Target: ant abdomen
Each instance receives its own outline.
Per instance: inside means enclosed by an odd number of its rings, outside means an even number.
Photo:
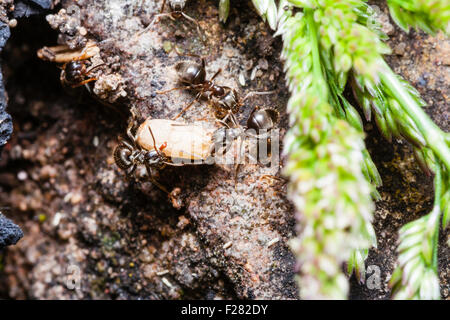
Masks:
[[[247,128],[255,130],[257,132],[264,130],[268,131],[274,128],[279,118],[279,113],[275,110],[269,108],[261,109],[254,109],[247,121]]]
[[[114,150],[114,156],[115,162],[119,168],[126,171],[128,169],[133,165],[132,161],[130,159],[132,152],[130,149],[125,146],[121,144]]]
[[[181,62],[176,66],[176,70],[178,73],[180,81],[186,84],[196,85],[204,83],[206,78],[206,72],[204,67],[200,64],[192,63]]]

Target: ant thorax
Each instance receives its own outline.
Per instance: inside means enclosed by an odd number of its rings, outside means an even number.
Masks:
[[[227,88],[229,92],[226,92],[224,96],[216,100],[220,107],[227,110],[231,111],[232,113],[236,113],[238,112],[240,108],[239,99],[237,93],[234,89],[231,89]]]
[[[273,129],[278,121],[279,115],[278,111],[269,108],[259,109],[255,108],[251,114],[247,121],[247,128],[255,130],[257,133],[262,130],[266,130],[267,131]]]
[[[168,161],[164,154],[161,153],[154,149],[153,150],[147,151],[144,152],[143,163],[149,165],[147,166],[160,168],[164,166],[164,163]]]

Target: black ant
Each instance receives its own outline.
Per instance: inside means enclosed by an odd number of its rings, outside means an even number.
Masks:
[[[151,127],[148,127],[154,144],[154,149],[150,150],[143,149],[137,142],[137,136],[132,131],[133,127],[135,127],[135,122],[134,120],[130,122],[127,131],[128,140],[121,140],[121,141],[114,151],[114,158],[118,167],[125,171],[128,177],[132,177],[133,173],[138,181],[143,181],[148,179],[164,192],[170,195],[166,188],[164,187],[153,178],[153,170],[162,170],[166,165],[171,164],[169,158],[161,151],[167,146],[164,144],[157,149],[156,142]]]
[[[76,88],[84,85],[90,82],[98,80],[98,79],[94,77],[90,78],[88,77],[93,71],[102,66],[106,64],[102,63],[88,68],[86,62],[89,58],[85,52],[82,55],[70,61],[65,63],[60,67],[62,70],[60,78],[61,81],[64,86],[68,86],[72,88]]]
[[[183,17],[187,20],[195,24],[198,32],[204,42],[204,37],[199,25],[198,21],[191,17],[187,15],[184,11],[186,4],[187,0],[169,0],[169,4],[170,12],[164,14],[165,5],[167,1],[163,0],[162,6],[159,14],[155,15],[155,16],[151,23],[142,31],[138,33],[138,37],[144,33],[152,27],[155,23],[160,21],[160,19],[164,17],[168,17],[172,20],[175,21]]]
[[[274,129],[279,118],[279,114],[276,110],[268,108],[261,108],[255,107],[248,119],[246,127],[236,124],[231,128],[228,124],[221,120],[216,120],[224,126],[217,130],[214,135],[214,140],[215,144],[218,148],[218,154],[225,154],[230,151],[234,143],[238,143],[236,150],[232,153],[236,164],[234,168],[235,176],[235,181],[237,180],[243,148],[244,141],[248,138],[253,138],[259,148],[259,141],[265,139],[267,143],[266,148],[270,145],[271,141],[270,136],[271,130]],[[249,152],[248,156],[256,163],[258,156],[254,157]]]
[[[188,54],[186,55],[201,59],[201,64],[183,61],[177,64],[176,68],[180,82],[187,86],[174,88],[164,91],[158,91],[157,94],[164,94],[176,90],[191,89],[197,92],[195,99],[190,103],[177,115],[172,119],[177,119],[202,97],[204,97],[212,103],[216,118],[225,122],[229,117],[234,126],[238,126],[235,116],[248,98],[254,95],[259,95],[272,94],[274,91],[262,92],[250,92],[241,100],[237,91],[232,88],[215,84],[214,79],[223,71],[220,69],[208,80],[206,80],[206,63],[205,58],[194,54]],[[180,55],[177,49],[175,48],[176,52]]]

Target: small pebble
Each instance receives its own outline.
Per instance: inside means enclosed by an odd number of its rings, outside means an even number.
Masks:
[[[18,23],[16,19],[12,19],[8,22],[10,23],[8,24],[10,28],[14,28],[16,27]]]
[[[258,61],[258,66],[263,70],[268,70],[269,65],[267,60],[263,58]]]
[[[99,144],[99,140],[98,136],[96,136],[93,138],[93,142],[92,142],[95,147],[98,147]]]
[[[239,75],[239,82],[241,86],[245,86],[246,85],[246,81],[244,73],[241,72]]]
[[[164,51],[167,53],[169,53],[172,49],[172,43],[169,41],[164,41],[163,46]]]
[[[168,287],[172,289],[173,287],[173,286],[167,279],[163,277],[162,279],[161,279],[164,284]]]
[[[405,54],[406,44],[404,42],[400,42],[402,43],[397,44],[394,49],[394,53],[397,55],[403,56]]]
[[[231,247],[232,246],[232,242],[231,241],[227,242],[225,245],[224,243],[223,249],[227,249]]]
[[[267,247],[270,247],[278,242],[279,242],[279,238],[276,238],[272,240],[267,243]]]
[[[20,171],[17,176],[17,178],[21,181],[23,181],[27,179],[28,177],[27,173],[24,171]]]
[[[169,273],[169,270],[164,270],[156,273],[157,276],[161,276],[165,275]]]
[[[78,33],[82,36],[86,36],[87,35],[87,31],[86,28],[82,27],[80,27],[78,31],[80,32]]]

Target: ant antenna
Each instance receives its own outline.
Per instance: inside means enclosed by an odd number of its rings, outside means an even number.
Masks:
[[[174,49],[175,53],[180,57],[184,57],[186,56],[196,58],[201,60],[202,67],[205,69],[206,67],[206,59],[205,61],[206,56],[202,56],[197,54],[191,53],[186,52],[186,53],[181,52],[179,48],[175,44]]]
[[[247,99],[253,96],[258,95],[268,95],[273,94],[277,91],[273,90],[270,90],[272,91],[262,91],[264,92],[258,91],[252,91],[246,94],[246,96],[242,99],[242,103],[243,102]]]
[[[93,71],[98,68],[102,66],[104,66],[107,64],[105,63],[102,63],[98,64],[94,66],[91,67],[91,68],[86,71],[86,75],[90,74]]]
[[[156,146],[156,141],[154,135],[150,126],[148,126],[148,128],[152,137],[155,151],[159,154],[160,151],[159,150]]]
[[[150,126],[148,126],[148,128],[152,137],[153,142],[155,151],[157,152],[159,156],[162,156],[161,151],[167,147],[167,143],[162,144],[160,148],[157,148],[156,145],[156,140],[154,136],[153,132]]]

